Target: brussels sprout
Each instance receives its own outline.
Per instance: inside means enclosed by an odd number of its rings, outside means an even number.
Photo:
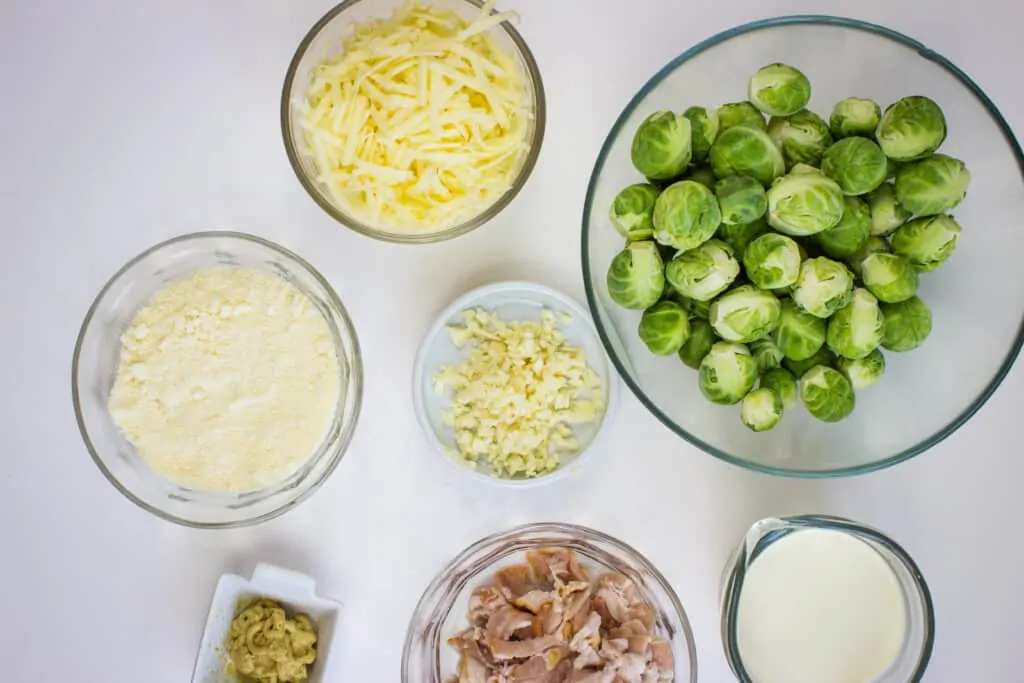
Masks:
[[[704,166],[699,166],[694,168],[685,175],[683,179],[699,183],[713,191],[717,180],[710,167]]]
[[[799,274],[801,259],[800,248],[794,240],[781,234],[769,232],[753,240],[748,246],[743,255],[743,262],[747,276],[753,284],[762,289],[771,290],[784,288],[794,284]]]
[[[797,379],[801,379],[811,368],[819,366],[834,366],[837,360],[835,356],[826,346],[822,346],[813,356],[802,361],[797,361],[786,358],[783,362],[784,367],[790,371]]]
[[[761,388],[753,390],[742,399],[741,408],[741,419],[744,425],[756,432],[762,432],[773,428],[780,420],[784,410],[784,406],[781,397],[770,389]]]
[[[847,258],[858,252],[867,242],[870,236],[871,224],[871,214],[867,203],[856,197],[844,197],[844,212],[840,221],[836,226],[816,234],[814,238],[826,254],[834,258]]]
[[[862,359],[837,358],[835,367],[846,376],[855,390],[865,389],[873,385],[885,374],[885,359],[880,350],[876,349]]]
[[[874,190],[884,182],[887,176],[887,160],[880,147],[874,142],[866,138],[858,137],[849,137],[840,140],[827,149],[822,159],[821,170],[827,176],[834,179],[846,195],[862,195]]]
[[[811,172],[795,168],[791,172],[774,183],[767,191],[768,204],[767,223],[778,231],[791,236],[807,236],[832,228],[840,222],[844,210],[842,189],[835,182],[816,171]]]
[[[889,243],[882,237],[872,236],[858,252],[846,259],[846,263],[857,276],[861,276],[863,260],[873,253],[890,253]]]
[[[819,168],[806,163],[796,163],[789,171],[789,175],[799,175],[812,174],[821,176],[823,174]]]
[[[709,321],[719,337],[726,341],[747,343],[768,335],[778,322],[781,309],[781,305],[778,299],[770,293],[750,285],[742,285],[723,294],[712,302],[709,313]]]
[[[768,134],[782,151],[787,167],[791,167],[799,163],[814,165],[819,165],[825,151],[833,142],[828,126],[817,114],[805,109],[797,112],[790,117],[773,117],[768,124]]]
[[[684,180],[671,185],[660,194],[655,204],[653,215],[654,237],[657,242],[681,251],[692,249],[705,242],[713,236],[721,221],[721,215],[718,203],[713,193],[705,186],[693,181]]]
[[[761,375],[759,383],[759,388],[768,389],[772,391],[781,399],[784,409],[788,410],[792,408],[796,405],[797,397],[797,386],[796,381],[792,373],[782,367],[769,370]]]
[[[896,174],[895,189],[898,201],[910,213],[920,216],[941,214],[954,208],[963,200],[971,180],[971,175],[962,161],[942,154],[937,154],[918,161],[903,165]]]
[[[674,290],[694,301],[708,301],[723,291],[736,279],[740,271],[739,263],[734,257],[732,249],[725,243],[716,239],[712,239],[697,247],[678,254],[666,265],[666,278]]]
[[[891,105],[884,112],[875,133],[875,138],[885,155],[895,161],[909,161],[925,157],[939,148],[946,136],[946,120],[940,107],[932,100],[923,96],[911,96],[902,99]]]
[[[657,355],[671,355],[677,353],[690,335],[690,327],[687,313],[681,304],[671,301],[660,301],[643,312],[638,328],[639,337],[646,345],[651,352]]]
[[[767,224],[762,218],[749,223],[732,225],[724,223],[720,226],[716,236],[731,246],[736,256],[741,257],[744,253],[746,248],[753,240],[769,231]]]
[[[810,414],[820,420],[827,422],[837,422],[849,416],[855,408],[855,395],[852,385],[845,375],[831,367],[820,365],[809,369],[801,379],[801,397],[805,406]]]
[[[904,208],[897,200],[895,186],[891,183],[884,183],[866,196],[871,213],[871,235],[886,236],[911,218],[911,213]]]
[[[671,179],[683,173],[691,160],[691,124],[687,118],[669,111],[658,111],[649,116],[638,128],[633,139],[631,149],[631,159],[635,168],[643,175],[649,178],[659,180]]]
[[[786,358],[795,361],[803,361],[813,357],[822,347],[826,339],[826,321],[802,310],[789,299],[784,299],[781,303],[781,308],[778,326],[773,332],[772,336],[776,345]]]
[[[719,129],[719,117],[717,111],[698,106],[691,106],[683,114],[689,121],[691,125],[691,137],[692,161],[701,162],[706,158],[712,144],[717,136]]]
[[[712,146],[709,156],[711,167],[717,177],[722,178],[734,175],[746,175],[757,179],[762,185],[767,186],[776,178],[783,174],[785,167],[782,155],[769,136],[762,130],[746,126],[737,126],[721,132]]]
[[[717,340],[713,330],[707,321],[697,318],[690,320],[691,333],[680,349],[678,355],[681,361],[690,368],[698,369],[702,361]]]
[[[861,262],[861,277],[865,286],[878,300],[888,303],[895,303],[906,300],[916,294],[918,286],[918,274],[909,261],[900,256],[890,253],[879,252],[870,255]]]
[[[849,303],[834,314],[827,324],[827,344],[832,351],[839,356],[851,359],[857,359],[865,357],[877,348],[882,341],[884,321],[877,299],[866,289],[856,288]]]
[[[875,101],[863,98],[849,97],[838,102],[833,109],[830,117],[829,124],[832,134],[838,139],[853,136],[873,137],[881,118],[881,109]]]
[[[811,96],[811,86],[806,76],[798,70],[785,64],[775,63],[761,68],[750,78],[748,86],[748,98],[760,111],[771,116],[790,116],[807,106]]]
[[[754,178],[747,176],[729,176],[718,181],[715,185],[714,190],[721,209],[723,223],[732,225],[741,224],[747,224],[761,218],[767,210],[767,198],[763,186]]]
[[[824,257],[807,259],[801,265],[800,274],[791,298],[803,310],[819,318],[827,318],[848,303],[853,290],[853,275],[843,264]]]
[[[650,239],[653,233],[652,215],[655,202],[660,192],[655,186],[645,183],[641,183],[628,186],[617,195],[610,210],[610,219],[614,227],[629,241],[645,240]]]
[[[757,366],[748,349],[742,344],[723,342],[716,342],[702,360],[699,367],[699,387],[704,396],[714,403],[730,405],[738,403],[753,387],[757,378]]]
[[[752,127],[765,131],[767,127],[764,117],[754,105],[747,101],[728,103],[721,106],[717,111],[719,122],[719,135],[728,129],[737,126],[745,126]]]
[[[656,244],[650,241],[639,241],[628,244],[626,248],[614,257],[610,265],[606,279],[610,297],[619,305],[628,309],[646,309],[658,301],[663,293],[665,284],[663,261]]]
[[[757,364],[759,372],[762,373],[775,368],[779,368],[784,357],[781,351],[770,338],[765,337],[749,343],[748,347]]]
[[[882,304],[881,308],[885,321],[885,327],[881,345],[885,349],[896,352],[910,351],[920,346],[930,334],[932,327],[932,317],[929,308],[919,297],[914,296],[902,302],[890,304]]]
[[[932,271],[948,259],[956,247],[961,231],[960,225],[950,215],[939,215],[919,218],[913,220],[898,228],[891,238],[892,251],[908,260],[919,271]]]

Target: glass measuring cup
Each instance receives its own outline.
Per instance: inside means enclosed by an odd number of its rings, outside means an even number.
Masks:
[[[896,577],[904,596],[906,620],[904,642],[900,653],[890,667],[872,683],[916,683],[921,680],[930,658],[934,639],[934,611],[929,589],[916,564],[899,545],[880,531],[844,518],[822,515],[800,515],[787,517],[761,519],[750,528],[724,569],[721,593],[721,636],[727,660],[734,674],[741,683],[760,683],[746,670],[739,650],[737,637],[738,609],[746,575],[751,566],[770,545],[796,532],[813,529],[842,532],[863,541],[881,556]]]

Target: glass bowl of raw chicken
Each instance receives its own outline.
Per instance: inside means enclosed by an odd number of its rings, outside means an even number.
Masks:
[[[402,666],[402,683],[671,683],[694,683],[697,679],[696,654],[691,628],[680,600],[661,573],[634,549],[614,538],[585,527],[566,524],[543,523],[526,525],[482,539],[459,554],[427,587],[411,619],[405,642]]]

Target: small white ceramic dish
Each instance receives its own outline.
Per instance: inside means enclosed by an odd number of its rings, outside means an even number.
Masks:
[[[497,282],[468,292],[449,305],[433,323],[420,347],[414,369],[414,404],[418,420],[428,440],[447,463],[474,478],[494,484],[516,487],[528,487],[550,482],[579,471],[594,450],[595,442],[617,406],[619,379],[603,349],[590,316],[584,308],[571,298],[551,288],[527,282]],[[541,312],[547,308],[559,316],[566,314],[571,318],[559,326],[570,344],[583,350],[588,364],[600,377],[605,401],[605,410],[593,423],[574,426],[574,432],[581,446],[576,454],[564,456],[561,466],[549,473],[530,479],[496,478],[487,462],[481,462],[473,469],[452,455],[455,451],[454,431],[444,424],[442,416],[451,399],[449,391],[439,397],[433,386],[433,376],[440,367],[460,362],[465,356],[467,349],[459,349],[450,341],[447,326],[461,323],[463,311],[480,308],[497,313],[504,321],[539,320]]]
[[[338,624],[341,606],[338,602],[318,596],[314,579],[301,573],[261,563],[255,569],[250,580],[232,573],[220,576],[213,598],[192,678],[192,683],[237,683],[237,678],[227,673],[228,654],[225,646],[232,621],[241,602],[254,598],[265,597],[281,603],[291,616],[305,613],[314,623],[317,634],[317,659],[309,668],[309,683],[326,683],[334,680],[329,674],[331,650],[339,633]]]

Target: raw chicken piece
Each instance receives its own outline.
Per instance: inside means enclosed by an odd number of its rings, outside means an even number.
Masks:
[[[630,608],[640,604],[640,600],[633,582],[627,577],[621,574],[613,573],[607,573],[599,577],[594,601],[595,607],[606,622],[622,623],[627,620],[627,615]]]
[[[572,594],[566,599],[563,615],[564,622],[570,624],[574,633],[581,624],[591,610],[590,588]]]
[[[469,618],[471,623],[475,625],[485,625],[491,614],[509,603],[495,586],[484,586],[474,590],[470,597],[469,604]]]
[[[506,640],[488,640],[487,643],[495,660],[521,659],[527,659],[559,645],[564,641],[557,635],[547,635],[537,638],[516,641]]]
[[[552,634],[560,631],[564,621],[564,608],[560,602],[553,602],[544,606],[537,615],[534,621],[534,635]],[[563,636],[567,636],[563,632]]]
[[[602,621],[600,615],[596,612],[590,612],[586,622],[575,634],[570,643],[570,649],[576,652],[582,652],[585,645],[596,648],[600,645],[601,638],[600,633],[600,629]]]
[[[551,650],[547,654],[533,657],[521,664],[515,665],[506,674],[506,679],[518,683],[564,683],[571,669],[571,662],[564,658],[565,652],[561,650]]]
[[[674,658],[670,643],[660,638],[653,638],[650,648],[651,660],[649,666],[649,670],[657,673],[658,677],[656,680],[660,683],[667,683],[674,680]]]
[[[505,605],[494,613],[487,622],[486,629],[486,636],[488,640],[507,640],[520,629],[532,627],[534,620],[532,615],[509,605]]]
[[[639,620],[633,619],[625,622],[619,626],[610,630],[610,635],[615,638],[628,637],[638,635],[648,635],[651,629]]]
[[[542,548],[540,549],[527,551],[525,555],[528,564],[538,579],[547,584],[550,588],[554,588],[556,576],[567,576],[569,572],[569,555],[571,551],[561,548]]]
[[[461,652],[458,675],[448,683],[669,683],[675,679],[670,643],[653,635],[658,615],[629,577],[615,572],[604,573],[592,582],[574,550],[566,548],[545,548],[526,552],[526,564],[510,566],[495,573],[494,583],[474,590],[469,605],[470,628],[448,641]]]
[[[489,651],[482,644],[485,637],[484,630],[480,627],[473,627],[453,637],[448,640],[449,645],[462,652],[464,657],[470,657],[491,666],[494,666],[494,660]]]
[[[529,565],[514,565],[498,571],[495,576],[496,586],[507,601],[512,603],[534,590],[546,590],[544,584],[536,578]]]
[[[628,651],[628,640],[620,638],[606,638],[601,645],[600,654],[605,663],[604,670],[612,670],[616,675],[616,682],[621,678],[622,683],[642,683],[641,678],[647,666],[646,657],[646,651],[642,654],[636,654]]]
[[[649,605],[642,601],[630,607],[625,617],[625,622],[634,621],[638,621],[645,627],[648,632],[653,630],[656,620],[656,616],[653,609]]]
[[[463,657],[460,663],[459,670],[458,683],[488,683],[489,673],[488,668],[481,662],[470,657]]]
[[[546,605],[553,603],[558,599],[557,593],[553,591],[531,590],[515,600],[514,604],[518,607],[536,614]]]

